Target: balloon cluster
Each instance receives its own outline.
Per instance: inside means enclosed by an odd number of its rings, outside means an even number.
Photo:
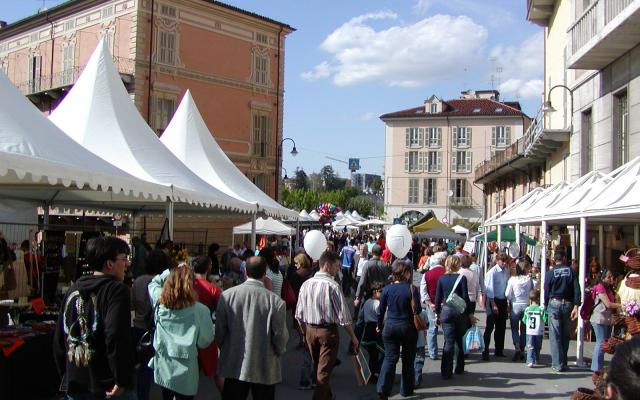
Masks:
[[[323,224],[330,222],[334,219],[336,214],[342,210],[334,204],[330,203],[321,203],[317,206],[316,211],[320,218],[320,222]]]

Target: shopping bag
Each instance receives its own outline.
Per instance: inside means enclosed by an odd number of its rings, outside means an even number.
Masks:
[[[463,338],[464,352],[466,354],[484,352],[484,340],[479,328],[475,324],[472,327],[468,329]]]
[[[290,283],[286,279],[283,281],[281,297],[285,302],[287,309],[296,309],[297,300],[296,295]]]

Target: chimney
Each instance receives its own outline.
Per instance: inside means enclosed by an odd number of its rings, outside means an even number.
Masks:
[[[0,20],[0,29],[2,29],[6,27],[7,26],[7,22],[5,21]]]

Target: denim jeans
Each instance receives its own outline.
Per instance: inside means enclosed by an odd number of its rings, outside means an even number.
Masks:
[[[550,350],[552,358],[552,368],[559,370],[567,369],[567,356],[570,339],[570,317],[573,306],[572,302],[553,299],[549,302],[548,308],[549,328]]]
[[[525,351],[526,335],[526,326],[522,319],[524,311],[528,305],[525,304],[513,304],[512,309],[510,315],[510,321],[511,333],[514,346],[516,351]]]
[[[92,393],[88,392],[82,393],[67,394],[67,400],[100,400],[104,399],[121,400],[137,400],[137,396],[135,390],[126,389],[122,395],[115,397],[108,397],[103,393]]]
[[[344,296],[347,297],[350,295],[352,282],[351,269],[352,268],[346,267],[342,267],[342,288]]]
[[[457,319],[449,323],[442,323],[442,327],[444,339],[441,367],[441,374],[443,378],[447,379],[451,377],[454,369],[454,357],[455,359],[455,373],[463,373],[465,363],[464,359],[463,338],[470,324],[467,314],[464,314]],[[456,353],[456,346],[458,351]]]
[[[435,311],[432,311],[430,307],[426,308],[428,318],[429,326],[427,330],[427,342],[428,356],[433,360],[437,359],[438,355],[438,340],[437,342],[438,327],[436,324],[436,318]]]
[[[385,354],[380,373],[379,379],[377,385],[377,391],[389,396],[394,382],[396,366],[399,359],[402,358],[402,370],[400,386],[400,391],[402,395],[409,395],[413,393],[414,389],[414,365],[416,349],[417,332],[411,321],[395,323],[386,323],[383,330],[383,341],[385,350]]]
[[[604,359],[604,353],[601,347],[602,343],[611,336],[612,327],[609,325],[598,324],[592,323],[592,326],[595,332],[596,337],[596,341],[592,357],[591,368],[592,371],[601,371],[603,367]]]
[[[527,364],[539,364],[540,358],[540,353],[542,345],[543,339],[543,335],[537,335],[535,336],[529,335],[526,336],[527,342],[526,355],[526,360]]]
[[[423,368],[425,360],[425,353],[426,347],[420,347],[416,348],[416,352],[414,364],[415,380],[414,378],[415,383],[415,387],[419,387],[422,382],[422,378]]]

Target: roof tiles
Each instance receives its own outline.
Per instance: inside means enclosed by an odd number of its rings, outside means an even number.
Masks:
[[[418,118],[458,117],[477,116],[526,116],[521,110],[518,102],[500,102],[489,99],[457,99],[453,100],[442,101],[442,112],[436,113],[425,113],[425,106],[421,106],[395,112],[384,114],[380,116],[381,120],[400,118]]]

